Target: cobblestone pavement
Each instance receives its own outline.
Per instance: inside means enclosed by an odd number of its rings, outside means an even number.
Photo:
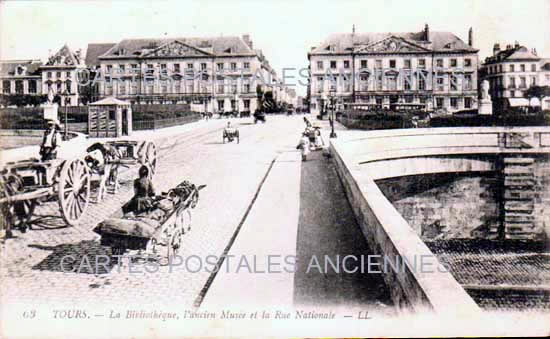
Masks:
[[[61,269],[60,259],[71,254],[79,264],[85,258],[89,259],[92,267],[98,255],[111,255],[111,249],[99,245],[99,236],[92,231],[95,226],[120,208],[132,195],[132,181],[136,176],[137,166],[122,174],[122,188],[117,195],[108,194],[105,200],[98,204],[92,203],[79,226],[67,227],[62,223],[56,202],[47,202],[38,207],[33,222],[33,229],[23,234],[16,230],[14,239],[2,240],[0,249],[2,253],[2,305],[18,302],[69,304],[81,302],[115,305],[123,305],[131,302],[146,306],[177,303],[183,306],[191,306],[210,274],[204,270],[192,274],[193,260],[187,265],[171,267],[164,266],[154,273],[146,273],[143,265],[129,267],[128,263],[118,266],[110,265],[102,269],[89,271],[84,265],[80,273],[65,272]],[[186,179],[197,184],[206,184],[197,207],[193,211],[193,226],[191,231],[184,236],[183,247],[179,254],[184,258],[193,255],[203,258],[209,255],[220,256],[249,205],[262,179],[275,156],[281,152],[295,151],[299,133],[304,127],[302,117],[268,116],[266,124],[253,124],[251,119],[233,119],[232,124],[240,129],[241,143],[222,144],[222,129],[228,120],[212,120],[201,124],[192,130],[166,136],[160,131],[155,137],[159,155],[158,169],[154,179],[156,191],[165,191]]]

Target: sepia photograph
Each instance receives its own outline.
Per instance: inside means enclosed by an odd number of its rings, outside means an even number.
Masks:
[[[550,336],[550,24],[550,1],[362,0],[0,0],[0,338],[305,338]]]

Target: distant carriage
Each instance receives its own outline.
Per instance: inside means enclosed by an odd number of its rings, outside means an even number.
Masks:
[[[225,128],[223,131],[223,143],[229,142],[231,142],[235,139],[236,139],[238,144],[240,141],[239,130],[235,128],[230,128]]]

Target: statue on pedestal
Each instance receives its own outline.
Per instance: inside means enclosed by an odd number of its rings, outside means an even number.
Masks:
[[[491,97],[489,93],[489,90],[490,86],[488,81],[487,80],[483,80],[481,84],[481,97],[480,104],[478,110],[478,114],[488,115],[492,115],[492,102]]]

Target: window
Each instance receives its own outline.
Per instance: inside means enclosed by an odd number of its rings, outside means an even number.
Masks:
[[[437,82],[436,80],[437,86],[437,90],[439,91],[443,91],[444,89],[444,75],[440,73],[437,76]]]
[[[536,78],[534,75],[532,78],[531,76],[531,86],[536,86],[537,83]]]
[[[37,84],[35,80],[29,80],[28,84],[29,88],[29,93],[37,93]]]
[[[250,100],[246,99],[244,100],[243,101],[243,105],[245,110],[249,110],[250,108]]]
[[[346,69],[350,68],[350,64],[349,60],[344,60],[344,68]]]
[[[456,91],[458,88],[458,77],[454,74],[452,74],[450,78],[450,88],[452,91]]]
[[[167,73],[167,64],[160,64],[160,68],[161,72],[162,75],[166,75]]]
[[[503,65],[499,65],[498,68],[499,73],[502,73],[503,71]]]
[[[175,80],[174,83],[174,92],[177,93],[181,93],[181,81],[179,80]]]
[[[464,82],[463,86],[465,90],[472,90],[472,75],[470,74],[465,74],[464,77]]]
[[[383,100],[382,98],[377,96],[375,99],[376,104],[378,105],[382,105],[383,101]]]
[[[238,110],[236,108],[237,105],[236,100],[231,100],[230,102],[231,106],[231,110],[234,111]]]
[[[521,72],[525,72],[525,64],[521,64],[520,66],[520,70]]]
[[[332,69],[336,69],[337,67],[337,62],[335,61],[330,61],[330,68]]]
[[[224,100],[218,100],[218,109],[221,111],[225,110],[224,109]]]
[[[243,88],[243,93],[250,93],[250,84],[248,83],[244,83]]]
[[[231,92],[232,94],[236,94],[237,92],[238,87],[236,83],[232,83],[231,86]]]
[[[178,63],[174,64],[174,72],[176,73],[180,73],[180,64],[176,64]]]
[[[509,77],[509,88],[515,88],[516,86],[515,82],[515,78],[513,77]]]
[[[65,83],[66,87],[66,92],[70,94],[71,93],[72,93],[71,89],[72,85],[72,82],[69,80],[68,79]]]
[[[161,81],[161,93],[166,94],[168,91],[168,82],[166,80],[162,80],[164,81]]]
[[[206,70],[207,68],[207,64],[205,63],[201,63],[201,70]]]
[[[119,87],[119,92],[121,95],[125,95],[126,93],[126,87],[127,81],[123,81]]]
[[[514,72],[515,70],[515,68],[513,64],[509,65],[509,68],[510,72]]]
[[[106,68],[106,72],[107,74],[111,74],[112,72],[112,70],[113,66],[111,65],[107,65]],[[60,73],[58,72],[57,76],[58,78],[60,77]]]
[[[465,97],[464,100],[464,107],[465,109],[469,109],[472,108],[472,99],[469,97]]]
[[[425,68],[426,66],[426,64],[425,59],[419,59],[418,62],[418,68]]]
[[[455,109],[458,108],[458,98],[454,97],[451,97],[450,102],[451,107]]]
[[[194,67],[193,63],[187,63],[187,69],[193,69]]]
[[[426,97],[423,97],[423,96],[419,98],[419,102],[422,104],[425,104],[426,102]]]
[[[511,90],[510,93],[510,97],[515,97],[515,93],[517,93],[513,90]]]
[[[316,83],[317,91],[318,92],[322,92],[323,88],[323,86],[324,78],[322,77],[318,77],[317,80],[317,85]]]
[[[8,80],[4,80],[3,83],[3,93],[8,94],[11,92],[11,82]]]
[[[405,75],[403,80],[404,90],[411,90],[412,81],[412,77],[411,74],[405,74]]]
[[[69,71],[66,72],[66,77],[70,78],[71,76],[71,72]]]
[[[408,103],[413,103],[413,97],[412,95],[408,95],[406,96],[405,97],[405,102]]]
[[[49,80],[52,76],[52,72],[48,71],[50,72],[47,72],[47,77]]]
[[[323,61],[317,61],[317,69],[322,70],[323,68]]]
[[[532,72],[536,72],[536,67],[537,69],[536,64],[531,64],[531,70]]]
[[[411,60],[409,59],[405,59],[404,62],[404,68],[407,69],[411,69]]]
[[[444,104],[444,99],[440,97],[436,98],[436,107],[439,108],[443,108]]]
[[[389,61],[389,67],[392,68],[396,68],[396,60],[393,60],[393,59]]]
[[[23,88],[23,82],[22,80],[18,80],[16,81],[15,82],[15,90],[17,94],[23,94],[24,89]]]
[[[368,64],[367,60],[361,60],[360,62],[360,66],[362,69],[366,69],[368,65]]]
[[[222,63],[217,63],[217,70],[223,70],[224,68],[224,64]]]
[[[526,84],[526,77],[520,77],[520,83],[519,87],[521,88],[525,88],[527,87]]]
[[[61,78],[61,72],[56,72],[56,76],[57,78]],[[113,67],[111,66],[110,66],[111,68]]]
[[[382,68],[382,60],[376,60],[375,63],[376,68]]]
[[[450,66],[453,67],[457,67],[457,59],[454,58],[450,60]]]
[[[469,67],[473,64],[472,63],[470,58],[465,58],[464,61],[464,65],[465,67]]]
[[[419,75],[418,78],[418,90],[425,90],[426,88],[426,80],[424,76],[423,75]]]
[[[119,69],[120,74],[124,74],[125,72],[125,65],[121,65],[120,64]],[[69,76],[68,74],[67,76]]]
[[[436,62],[436,66],[440,68],[443,68],[444,67],[444,63],[443,59],[437,59]]]
[[[138,73],[138,64],[133,64],[131,66],[133,74],[134,73]]]
[[[368,91],[368,85],[369,73],[365,72],[362,72],[360,75],[360,90],[363,91]]]
[[[397,88],[397,77],[395,76],[388,76],[388,89],[391,90],[396,90]]]
[[[250,63],[248,62],[244,62],[243,64],[243,68],[246,69],[250,69]]]
[[[230,68],[231,66],[231,70],[235,71],[237,68],[237,63],[233,62],[232,61]]]
[[[225,82],[222,81],[218,82],[217,87],[217,93],[220,94],[224,94],[225,89],[224,87],[224,83]]]
[[[190,83],[188,83],[187,86],[187,93],[189,94],[194,93],[194,83],[192,82]]]

